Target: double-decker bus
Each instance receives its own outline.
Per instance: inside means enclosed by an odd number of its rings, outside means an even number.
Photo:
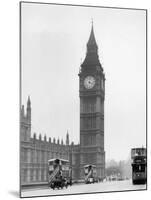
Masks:
[[[132,183],[134,184],[138,184],[140,183],[145,184],[147,181],[147,167],[146,152],[146,148],[142,148],[144,147],[140,148],[135,148],[131,149],[131,153],[132,165]]]
[[[50,187],[54,189],[56,186],[59,190],[59,187],[63,188],[64,186],[68,187],[67,186],[72,184],[71,171],[70,164],[69,166],[69,161],[64,159],[52,159],[48,160],[48,183]]]
[[[86,184],[91,183],[98,182],[96,170],[96,166],[94,165],[85,165],[84,168],[85,182]]]

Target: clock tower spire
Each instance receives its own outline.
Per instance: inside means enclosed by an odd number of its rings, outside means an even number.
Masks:
[[[92,24],[90,36],[87,43],[87,49],[85,58],[81,66],[81,70],[79,74],[79,85],[80,107],[80,178],[84,177],[83,169],[84,165],[96,165],[97,177],[101,179],[105,177],[105,163],[104,140],[104,109],[105,87],[105,77],[102,66],[99,60],[98,51],[98,45],[97,45],[94,33],[93,22]]]
[[[81,69],[84,70],[87,68],[91,69],[96,67],[97,66],[101,69],[99,70],[103,70],[103,69],[100,63],[98,53],[98,45],[97,45],[94,33],[93,22],[92,23],[91,31],[88,42],[87,43],[87,49],[85,58],[81,66]]]

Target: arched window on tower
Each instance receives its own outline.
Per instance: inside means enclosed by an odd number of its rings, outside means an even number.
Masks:
[[[101,112],[103,115],[104,111],[104,100],[101,100]]]
[[[101,79],[101,88],[104,89],[104,81],[105,80]]]
[[[39,170],[37,168],[36,171],[36,181],[38,181]]]

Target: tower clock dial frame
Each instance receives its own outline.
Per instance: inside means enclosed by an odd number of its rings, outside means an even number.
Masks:
[[[90,76],[87,76],[84,80],[84,85],[86,89],[92,89],[95,85],[96,81],[94,77],[89,75]]]

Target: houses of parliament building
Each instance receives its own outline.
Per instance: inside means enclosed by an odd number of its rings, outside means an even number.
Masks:
[[[67,131],[66,137],[66,141],[64,145],[63,140],[59,141],[59,139],[56,140],[54,137],[53,140],[49,137],[48,139],[45,134],[44,138],[43,139],[40,133],[37,138],[36,132],[35,134],[34,132],[33,137],[31,137],[31,105],[30,98],[28,97],[26,113],[26,115],[24,111],[24,106],[22,106],[21,111],[21,138],[20,136],[21,144],[20,148],[21,154],[20,152],[21,176],[21,184],[25,184],[37,182],[46,182],[48,177],[48,160],[54,158],[60,158],[68,160],[70,159],[71,161],[71,152],[79,145],[74,145],[72,141],[71,145],[69,142],[69,135]]]
[[[87,50],[85,58],[80,68],[79,77],[79,87],[80,109],[80,144],[75,145],[74,143],[69,141],[69,134],[67,131],[66,137],[66,141],[61,140],[53,138],[47,138],[46,134],[43,139],[40,133],[38,136],[35,132],[31,137],[31,119],[32,113],[30,96],[28,99],[25,113],[24,105],[22,105],[20,115],[20,167],[21,185],[40,183],[48,181],[48,160],[54,158],[60,158],[64,159],[69,160],[72,171],[72,179],[78,180],[79,179],[83,179],[84,175],[84,165],[91,164],[96,165],[97,175],[100,178],[104,178],[105,174],[105,162],[104,139],[104,110],[105,88],[105,77],[103,69],[101,64],[99,60],[98,51],[98,47],[96,42],[93,27],[93,23],[89,39],[87,43]]]

